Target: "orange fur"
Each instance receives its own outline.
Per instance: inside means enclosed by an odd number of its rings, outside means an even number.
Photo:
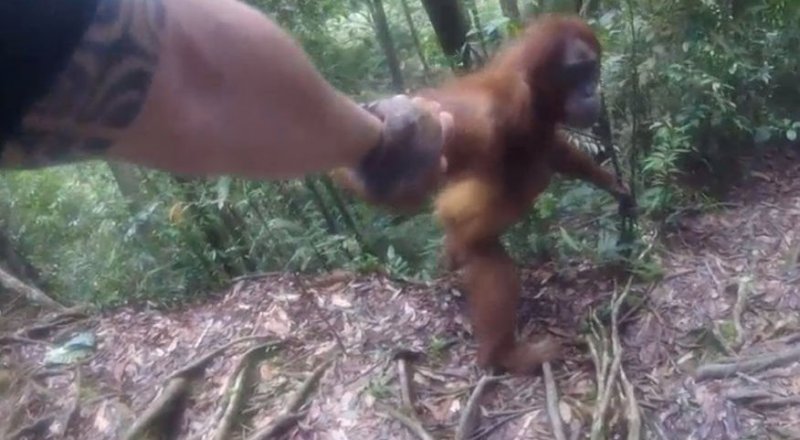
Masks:
[[[452,80],[438,88],[420,91],[419,95],[439,102],[453,116],[456,131],[445,149],[448,166],[443,186],[435,197],[435,214],[444,228],[446,252],[452,268],[463,268],[474,333],[478,343],[478,362],[485,367],[495,367],[518,374],[527,373],[557,356],[557,344],[549,340],[538,343],[520,342],[515,337],[517,312],[521,288],[514,263],[500,243],[500,236],[519,219],[548,185],[553,174],[560,173],[589,181],[617,195],[624,194],[626,190],[618,185],[612,175],[594,163],[591,157],[569,145],[557,132],[557,125],[566,119],[565,100],[570,90],[563,90],[559,77],[568,45],[579,41],[600,57],[599,43],[588,26],[576,18],[552,16],[539,19],[530,26],[522,37],[502,50],[497,57],[481,70]]]

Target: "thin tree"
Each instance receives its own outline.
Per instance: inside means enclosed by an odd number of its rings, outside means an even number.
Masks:
[[[392,86],[395,92],[401,93],[405,91],[405,86],[400,63],[392,36],[390,30],[383,3],[383,0],[369,0],[368,2],[376,34],[386,59],[392,80]]]

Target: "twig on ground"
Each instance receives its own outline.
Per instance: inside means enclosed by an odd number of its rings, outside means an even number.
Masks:
[[[411,416],[407,415],[402,412],[387,405],[379,405],[381,410],[402,424],[418,438],[421,440],[433,440],[433,438],[426,430],[416,416]]]
[[[751,373],[782,366],[800,360],[800,345],[777,353],[773,353],[757,356],[747,359],[740,359],[730,363],[707,364],[698,368],[695,375],[697,381],[725,378],[734,375],[738,372]]]
[[[251,392],[252,370],[259,360],[263,358],[263,352],[270,347],[270,344],[263,344],[251,349],[242,356],[227,380],[223,389],[225,394],[221,407],[224,411],[217,428],[212,438],[215,440],[225,440],[231,437],[231,431],[238,418],[240,417],[243,404],[247,397],[247,394]]]
[[[305,416],[306,412],[301,410],[311,394],[316,388],[321,378],[334,360],[332,359],[326,361],[314,370],[296,392],[287,402],[286,407],[282,410],[281,414],[276,417],[271,424],[259,430],[247,437],[247,440],[257,440],[273,438],[283,434]]]
[[[486,388],[501,380],[505,376],[494,376],[484,375],[478,382],[466,405],[462,411],[456,434],[455,440],[465,440],[470,438],[477,427],[479,423],[479,402]]]
[[[547,412],[550,419],[555,440],[566,440],[566,436],[564,430],[559,410],[559,400],[551,366],[549,362],[545,362],[543,365],[543,372],[545,385],[547,406]]]
[[[744,279],[740,281],[737,291],[737,298],[733,312],[733,321],[736,332],[736,337],[734,343],[734,349],[738,350],[744,345],[745,332],[742,323],[742,318],[746,305],[749,289],[749,279]]]

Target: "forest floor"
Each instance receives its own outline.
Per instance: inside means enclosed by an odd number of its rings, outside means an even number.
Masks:
[[[666,275],[654,284],[633,284],[614,326],[610,326],[611,302],[626,286],[589,262],[523,268],[525,296],[520,312],[525,334],[533,332],[575,337],[593,327],[597,332],[592,344],[572,347],[572,357],[552,365],[552,382],[540,373],[529,378],[490,378],[474,366],[474,349],[463,297],[449,279],[423,286],[343,273],[300,279],[284,273],[240,280],[230,290],[179,310],[122,309],[89,318],[78,313],[30,316],[5,304],[0,341],[0,429],[7,429],[3,438],[123,439],[135,420],[149,415],[179,429],[179,438],[270,438],[269,429],[285,427],[285,439],[387,439],[458,438],[524,439],[589,438],[593,418],[603,421],[595,438],[626,438],[629,427],[641,424],[644,439],[745,439],[800,438],[800,227],[800,160],[779,153],[728,197],[726,207],[711,213],[684,216],[655,249]],[[68,367],[44,366],[47,351],[78,331],[96,337],[97,344],[86,360]],[[203,356],[242,336],[252,336],[201,363]],[[424,431],[415,434],[398,420],[398,411]],[[551,419],[557,413],[566,436],[554,435]],[[558,392],[548,412],[547,382]],[[598,400],[608,403],[605,418],[597,417]],[[592,310],[603,317],[603,325],[592,326]],[[406,378],[411,377],[410,398],[404,399]],[[166,411],[185,406],[184,417]],[[604,382],[598,399],[597,380]]]

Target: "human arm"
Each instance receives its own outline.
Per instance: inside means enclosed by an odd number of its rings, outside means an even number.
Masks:
[[[287,178],[342,167],[358,168],[384,139],[386,125],[324,81],[298,45],[285,32],[258,11],[236,0],[96,0],[97,9],[67,60],[58,68],[58,73],[32,106],[27,107],[20,123],[4,144],[3,164],[32,167],[89,158],[120,160],[189,175],[233,174],[253,178]],[[43,27],[58,19],[34,10],[29,0],[7,0],[0,12],[39,14]],[[398,106],[406,119],[411,115],[411,126],[429,124],[435,113],[409,111],[408,104]],[[417,164],[423,169],[439,162],[438,151],[442,138],[422,141],[423,148],[431,148],[428,163]],[[59,0],[37,0],[38,8],[63,7]],[[89,4],[93,0],[71,0],[76,4]]]

